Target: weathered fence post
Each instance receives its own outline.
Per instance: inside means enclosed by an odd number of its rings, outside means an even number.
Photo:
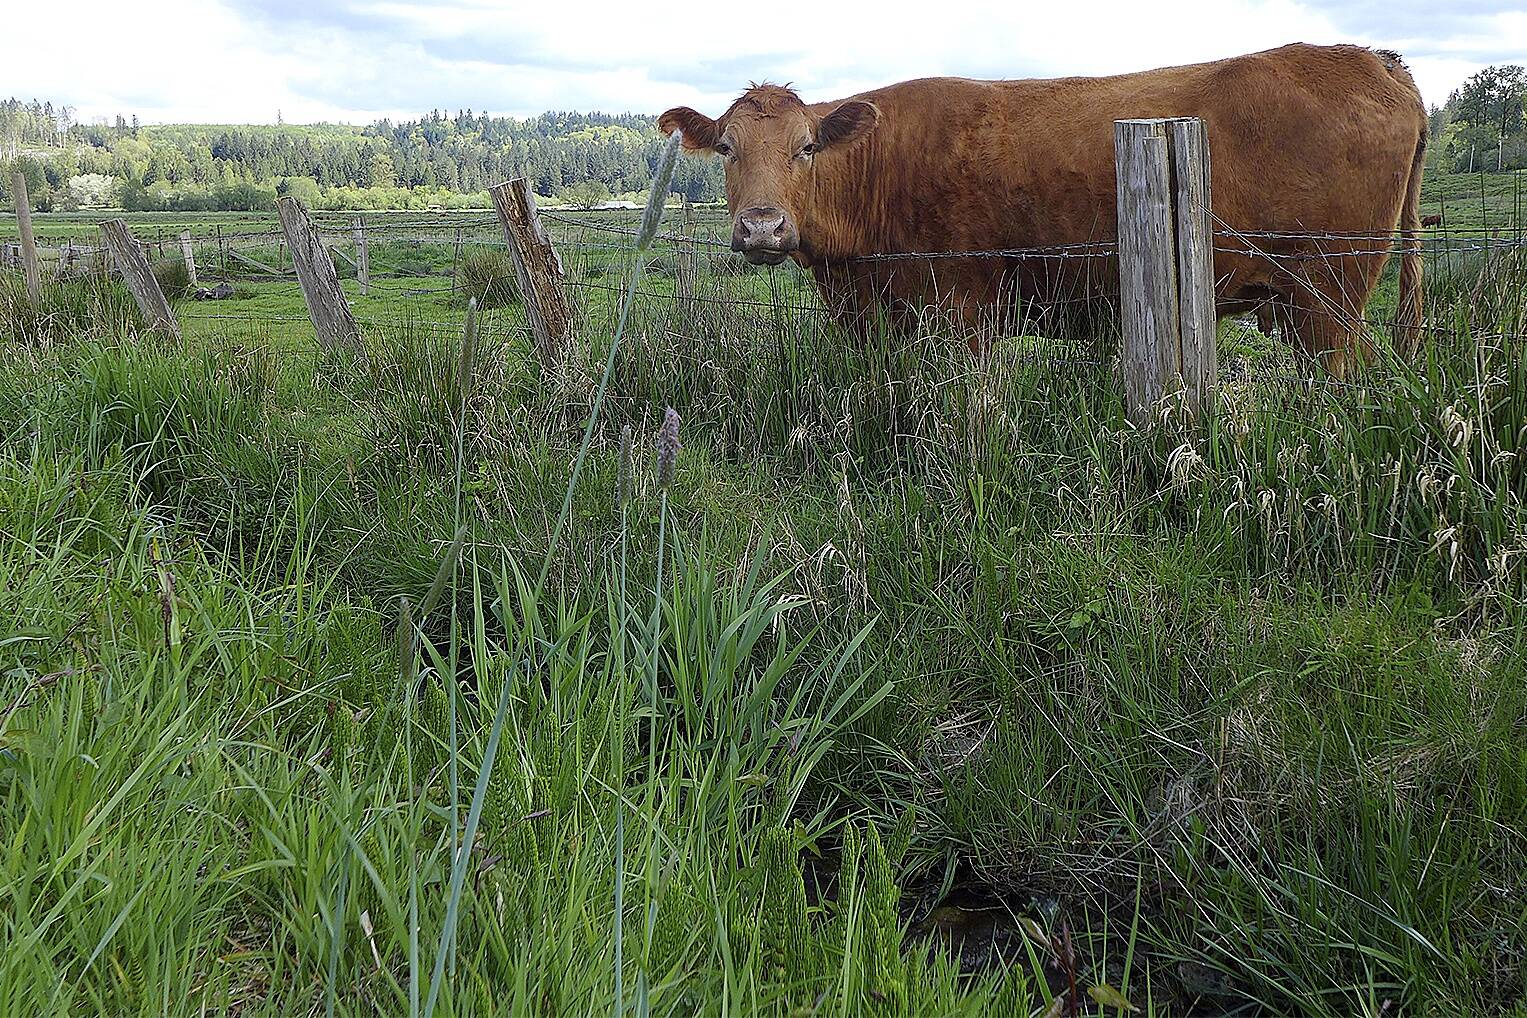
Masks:
[[[454,295],[457,289],[463,246],[463,231],[462,227],[456,227],[455,242],[453,258],[451,290]]]
[[[364,219],[361,215],[357,215],[354,220],[354,226],[353,230],[356,249],[356,265],[359,293],[366,296],[369,292],[369,259]]]
[[[143,314],[152,326],[163,329],[179,341],[181,336],[178,320],[152,272],[143,247],[134,237],[123,218],[102,222],[99,228],[105,244]]]
[[[41,280],[34,237],[26,180],[22,171],[18,169],[12,175],[13,194],[20,238],[21,255],[30,300],[35,303],[40,299]]]
[[[1115,121],[1120,290],[1123,342],[1121,358],[1128,415],[1136,427],[1150,427],[1163,400],[1180,389],[1187,425],[1196,424],[1200,414],[1212,406],[1217,379],[1212,227],[1210,215],[1209,150],[1204,121],[1190,118]]]
[[[698,257],[694,242],[696,225],[693,203],[685,196],[681,208],[678,232],[681,239],[675,243],[675,296],[682,302],[691,301],[696,297],[698,282]]]
[[[571,333],[572,311],[565,292],[563,266],[541,223],[530,187],[525,178],[516,178],[491,188],[490,193],[514,263],[527,319],[544,365],[555,363],[562,356]]]
[[[179,236],[180,247],[187,271],[190,286],[195,287],[199,285],[198,275],[194,255],[190,231],[182,230]]]
[[[365,352],[356,323],[347,304],[333,264],[307,212],[296,198],[285,196],[277,200],[278,216],[319,342],[327,350],[344,349],[360,358]]]

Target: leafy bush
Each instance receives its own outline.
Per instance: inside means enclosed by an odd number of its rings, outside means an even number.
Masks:
[[[505,250],[481,249],[464,254],[458,270],[458,277],[462,290],[468,298],[476,298],[481,308],[502,307],[518,301],[518,286],[513,262]]]

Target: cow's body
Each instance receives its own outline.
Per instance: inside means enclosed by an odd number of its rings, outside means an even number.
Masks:
[[[1110,243],[1117,235],[1113,123],[1120,119],[1187,116],[1206,120],[1211,151],[1212,201],[1216,229],[1244,235],[1218,238],[1215,265],[1220,313],[1244,312],[1271,298],[1295,338],[1339,374],[1357,350],[1360,317],[1387,256],[1391,231],[1416,229],[1426,115],[1413,81],[1397,57],[1351,46],[1320,47],[1298,44],[1236,58],[1111,77],[1000,81],[937,78],[908,81],[836,102],[803,107],[812,124],[856,100],[879,109],[878,123],[855,142],[820,151],[787,198],[800,241],[791,256],[813,273],[830,305],[856,321],[874,306],[901,312],[943,306],[974,324],[1013,291],[1043,299],[1112,295],[1117,289],[1117,262],[1109,257],[1077,257],[1086,242]],[[1048,258],[862,259],[866,254],[1051,248]],[[1410,253],[1402,267],[1402,325],[1419,322],[1419,259]],[[722,131],[756,88],[715,124]]]

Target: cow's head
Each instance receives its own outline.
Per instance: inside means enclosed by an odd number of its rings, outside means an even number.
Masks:
[[[880,119],[877,106],[862,100],[846,101],[821,116],[809,109],[790,88],[766,84],[752,86],[717,120],[684,106],[667,111],[659,119],[659,129],[666,134],[680,130],[686,150],[718,154],[725,162],[726,191],[733,222],[731,246],[753,264],[778,264],[801,246],[801,220],[816,159],[828,150],[847,147],[872,131]]]

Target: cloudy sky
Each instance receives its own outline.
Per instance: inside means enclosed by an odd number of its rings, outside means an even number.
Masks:
[[[1473,70],[1490,63],[1527,63],[1527,10],[1519,0],[1195,0],[1169,5],[1130,0],[966,0],[797,3],[786,0],[667,0],[662,4],[475,0],[432,3],[389,0],[70,0],[64,5],[17,3],[0,44],[0,90],[21,98],[44,98],[74,106],[79,120],[135,113],[145,122],[272,122],[368,122],[381,116],[410,117],[433,107],[525,116],[549,109],[654,112],[682,103],[716,114],[749,79],[792,81],[809,101],[827,100],[908,77],[943,74],[990,78],[1113,73],[1225,56],[1295,41],[1349,41],[1396,49],[1406,56],[1429,103],[1438,103]]]

